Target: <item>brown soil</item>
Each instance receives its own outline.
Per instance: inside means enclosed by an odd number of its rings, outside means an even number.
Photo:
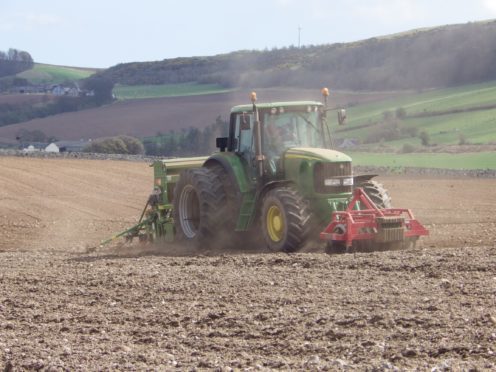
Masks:
[[[3,94],[0,94],[0,105],[3,104],[17,105],[26,104],[31,104],[33,105],[41,103],[45,104],[55,100],[57,97],[52,95],[42,94],[11,94],[7,95]]]
[[[396,206],[410,207],[431,232],[414,250],[366,253],[328,256],[320,252],[290,254],[267,254],[261,249],[256,252],[225,252],[207,256],[165,247],[113,246],[88,254],[85,248],[134,223],[152,186],[152,170],[144,163],[86,160],[0,158],[0,366],[22,370],[59,368],[70,370],[135,369],[308,369],[385,369],[456,370],[465,369],[494,370],[496,366],[496,253],[495,180],[386,177],[380,179],[390,191]]]
[[[214,123],[218,115],[227,120],[231,106],[249,103],[249,91],[242,90],[236,92],[185,97],[163,98],[122,101],[103,107],[70,113],[61,114],[12,125],[0,127],[0,137],[14,139],[19,130],[23,128],[30,130],[39,129],[49,136],[54,136],[62,140],[77,140],[119,135],[129,135],[139,137],[155,135],[159,132],[165,133],[171,130],[178,131],[192,127],[203,128]],[[257,90],[259,99],[264,102],[294,100],[321,100],[320,90],[270,89]],[[330,102],[337,105],[354,104],[384,99],[406,93],[397,92],[387,93],[333,93],[330,98]],[[30,97],[41,97],[36,95],[15,95],[10,102],[26,100]],[[9,100],[8,96],[0,96],[0,103],[4,100]]]

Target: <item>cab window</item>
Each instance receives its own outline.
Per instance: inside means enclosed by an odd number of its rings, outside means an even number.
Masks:
[[[235,150],[240,153],[247,154],[253,152],[253,115],[246,113],[241,113],[236,115],[235,122],[235,137],[237,145]]]

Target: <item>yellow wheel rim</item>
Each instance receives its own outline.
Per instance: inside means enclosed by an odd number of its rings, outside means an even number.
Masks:
[[[269,236],[272,241],[277,242],[281,241],[283,237],[284,227],[284,221],[283,216],[279,207],[274,205],[269,208],[267,214],[266,221],[267,231]]]

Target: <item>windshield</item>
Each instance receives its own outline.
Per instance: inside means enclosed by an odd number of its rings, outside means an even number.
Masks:
[[[305,112],[307,111],[296,111],[298,112],[266,113],[263,116],[264,130],[265,134],[264,149],[265,151],[281,153],[290,148],[299,147],[308,147],[319,148],[324,147],[321,134],[319,128],[320,128],[319,115],[317,111]]]

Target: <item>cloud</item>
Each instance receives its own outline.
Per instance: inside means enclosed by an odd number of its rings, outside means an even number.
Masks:
[[[487,10],[491,12],[491,14],[495,15],[496,13],[496,0],[483,0],[482,3],[483,7]]]
[[[2,14],[0,17],[0,30],[7,31],[32,31],[41,28],[51,27],[59,25],[63,23],[63,19],[58,16],[53,14],[33,13],[14,13],[9,14]]]

